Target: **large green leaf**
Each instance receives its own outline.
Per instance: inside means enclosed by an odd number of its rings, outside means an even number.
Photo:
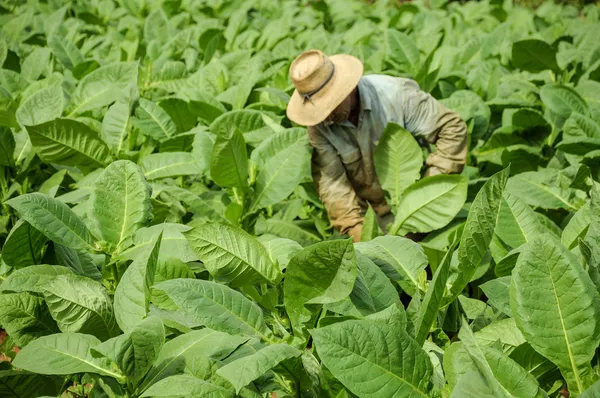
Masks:
[[[292,258],[286,270],[286,277],[284,283],[284,303],[292,325],[295,332],[300,336],[305,334],[305,324],[315,317],[316,309],[322,304],[328,304],[337,302],[347,297],[352,291],[357,272],[354,248],[350,239],[323,242],[312,245],[302,250]]]
[[[123,100],[127,102],[137,96],[137,86],[138,66],[138,62],[120,62],[100,67],[87,75],[80,81],[72,97],[71,101],[70,116],[107,105],[117,100]]]
[[[137,385],[149,371],[163,346],[165,338],[165,329],[160,319],[156,317],[150,317],[143,320],[132,329],[131,332],[111,339],[92,348],[92,355],[96,357],[95,352],[100,354],[118,365],[120,370],[132,381],[133,385]]]
[[[551,235],[545,234],[533,239],[521,254],[513,271],[510,290],[511,308],[518,326],[531,346],[558,366],[568,382],[570,390],[576,393],[582,393],[586,387],[586,373],[590,371],[590,362],[600,341],[600,299],[597,294],[594,284],[575,256]]]
[[[65,37],[57,35],[52,35],[47,42],[54,55],[66,68],[71,69],[76,65],[84,61],[84,58],[80,51],[74,43]]]
[[[464,344],[466,350],[476,367],[486,380],[488,385],[493,392],[495,397],[512,397],[516,396],[544,398],[546,395],[540,388],[534,377],[510,358],[501,352],[491,347],[483,346],[478,343],[471,329],[465,319],[461,328],[459,335]]]
[[[45,396],[52,397],[58,394],[58,389],[55,383],[51,378],[24,371],[8,370],[4,371],[0,370],[0,396],[7,398],[31,398]]]
[[[456,275],[444,304],[447,304],[455,299],[462,291],[470,281],[483,259],[493,238],[495,228],[497,224],[504,191],[509,175],[509,167],[491,177],[484,185],[478,193],[471,206],[460,242],[458,253],[458,269],[454,275]]]
[[[420,306],[415,323],[415,338],[418,344],[423,344],[436,320],[439,310],[442,304],[448,278],[452,255],[458,243],[458,239],[456,237],[434,274],[424,298]]]
[[[588,231],[591,221],[590,208],[590,204],[586,203],[575,213],[563,230],[561,236],[561,242],[570,250],[577,246],[579,238],[584,239]]]
[[[592,183],[594,184],[591,191],[590,212],[590,224],[587,232],[585,236],[585,241],[591,248],[591,255],[594,259],[594,263],[590,265],[596,268],[600,265],[600,184],[596,183]]]
[[[187,368],[191,367],[194,360],[200,356],[216,360],[220,360],[229,355],[242,344],[248,340],[248,337],[234,336],[207,328],[203,328],[179,336],[165,343],[149,372],[140,386],[138,391],[144,391],[149,387],[164,379],[182,372]]]
[[[7,332],[9,336],[15,340],[19,347],[23,347],[36,338],[58,332],[58,328],[55,322],[49,314],[47,306],[42,299],[29,293],[0,294],[0,323]]]
[[[359,396],[412,397],[427,397],[429,381],[432,371],[432,365],[426,352],[405,332],[384,323],[373,321],[346,321],[311,331],[319,356],[330,371],[351,391]]]
[[[425,178],[413,184],[404,191],[397,206],[394,223],[390,230],[390,234],[395,235],[400,231],[411,232],[427,232],[444,227],[453,219],[465,203],[467,195],[467,179],[459,175],[438,175]]]
[[[12,363],[16,367],[39,374],[56,375],[67,375],[88,372],[122,379],[122,375],[112,369],[108,360],[92,358],[89,349],[101,342],[95,337],[90,335],[75,333],[61,333],[38,338],[21,350]]]
[[[527,242],[534,237],[542,233],[544,229],[535,213],[529,206],[516,196],[508,193],[505,193],[499,209],[498,221],[496,226],[495,233],[506,243],[512,247],[516,248]]]
[[[175,279],[162,282],[154,286],[154,289],[165,292],[174,303],[182,310],[205,326],[228,333],[255,336],[259,337],[267,341],[271,341],[272,333],[266,325],[261,309],[253,302],[240,293],[224,285],[203,280],[185,279]]]
[[[559,69],[556,59],[556,52],[550,45],[545,42],[540,40],[531,39],[515,42],[512,47],[512,61],[514,66],[519,69],[534,73],[540,72],[547,69],[554,71],[558,71]]]
[[[576,91],[569,87],[560,85],[549,84],[544,86],[540,90],[540,97],[548,109],[557,114],[565,118],[569,117],[574,111],[582,114],[588,114],[589,110],[588,104],[586,102]]]
[[[125,160],[120,160],[110,164],[97,179],[90,195],[90,210],[91,220],[100,234],[99,238],[107,242],[110,251],[117,252],[121,250],[126,239],[151,220],[152,216],[152,207],[150,201],[150,189],[141,170],[135,163]]]
[[[175,392],[177,396],[201,397],[212,398],[234,398],[234,392],[205,380],[200,379],[190,375],[174,375],[166,378],[153,385],[139,397],[173,397]]]
[[[256,181],[255,194],[249,211],[253,212],[265,207],[275,204],[283,200],[290,195],[303,179],[305,177],[309,162],[311,150],[307,135],[305,133],[301,139],[289,147],[280,149],[265,161],[257,177]],[[288,130],[277,135],[289,135]],[[275,141],[277,136],[274,136],[271,142]],[[267,150],[265,150],[262,156],[266,155]]]
[[[52,317],[56,320],[61,331],[83,333],[94,335],[102,341],[119,334],[119,329],[115,319],[112,302],[102,284],[89,278],[72,274],[58,275],[44,286],[44,296]]]
[[[363,242],[356,244],[356,249],[367,256],[381,268],[388,277],[399,282],[408,293],[412,295],[419,287],[419,273],[426,268],[428,261],[421,247],[416,243],[409,239],[389,235],[376,238],[368,242]]]
[[[219,185],[223,187],[230,187],[245,188],[248,184],[248,164],[245,139],[237,128],[233,127],[228,130],[220,133],[217,137],[212,150],[210,166],[210,174],[212,179]]]
[[[12,207],[18,211],[21,217],[51,240],[55,242],[74,249],[88,250],[92,248],[92,238],[83,221],[65,204],[55,199],[43,194],[37,193],[32,193],[19,196],[6,202]]]
[[[510,178],[506,187],[507,190],[510,194],[518,197],[529,205],[535,207],[550,209],[563,209],[571,211],[577,211],[584,203],[586,195],[582,191],[571,188],[561,186],[555,181],[560,178],[557,170],[546,169],[535,172],[527,172],[521,173]]]
[[[20,124],[26,126],[38,125],[52,120],[61,116],[63,109],[63,93],[60,82],[53,84],[48,87],[40,89],[26,99],[19,107],[16,114],[17,119]]]
[[[162,233],[161,248],[159,255],[159,264],[163,263],[170,260],[176,259],[186,263],[199,260],[198,257],[190,246],[188,241],[182,233],[188,231],[192,228],[181,224],[169,223],[162,223],[148,228],[141,228],[133,235],[131,239],[133,246],[124,251],[119,254],[119,258],[133,260],[151,251],[158,235]]]
[[[168,152],[164,153],[157,153],[148,155],[141,159],[140,165],[147,180],[152,180],[164,178],[191,175],[200,175],[204,173],[204,168],[200,160],[196,154],[187,152]]]
[[[54,242],[54,253],[58,264],[71,269],[74,273],[92,278],[99,281],[102,279],[102,275],[91,254],[87,252],[77,251]]]
[[[102,129],[101,134],[102,138],[113,152],[118,154],[125,149],[126,140],[128,136],[131,124],[130,119],[130,108],[129,104],[121,102],[116,102],[109,107],[102,121]]]
[[[26,127],[33,146],[38,156],[45,162],[62,164],[79,167],[84,169],[102,167],[110,162],[109,150],[105,143],[100,139],[95,131],[83,123],[69,119],[57,119],[44,123]]]
[[[389,123],[383,133],[380,139],[375,152],[374,159],[377,175],[383,189],[389,193],[391,198],[390,204],[394,206],[398,205],[403,191],[420,178],[420,171],[423,164],[423,157],[421,149],[419,145],[410,132],[395,123]]]
[[[183,233],[192,248],[203,262],[206,268],[217,281],[231,284],[235,286],[249,285],[266,282],[276,284],[281,278],[281,274],[278,268],[270,259],[263,245],[255,238],[240,228],[228,225],[215,223],[211,224],[205,224]]]
[[[6,264],[15,268],[19,268],[40,263],[42,258],[42,251],[48,239],[39,231],[33,227],[26,220],[19,220],[13,227],[5,241],[2,250],[2,259]]]
[[[144,98],[140,98],[139,101],[140,106],[136,110],[135,127],[144,135],[149,136],[157,140],[164,140],[172,137],[177,134],[176,126],[167,112],[157,104]]]
[[[420,57],[419,50],[412,39],[404,33],[398,31],[394,29],[388,29],[386,33],[388,54],[391,59],[401,64],[407,64],[410,68],[411,71],[415,71],[419,68]]]
[[[42,264],[40,265],[31,266],[16,270],[6,277],[0,286],[0,290],[4,292],[10,291],[13,292],[24,292],[43,293],[46,284],[59,275],[73,274],[69,268],[65,267]]]
[[[286,344],[273,344],[265,347],[254,354],[240,358],[231,362],[217,370],[217,374],[230,382],[235,387],[237,394],[244,387],[264,374],[283,361],[292,358],[300,356],[302,353],[298,350]]]
[[[14,163],[15,139],[10,129],[6,128],[0,127],[0,165],[5,166],[12,166]],[[2,110],[0,106],[0,124],[1,126],[2,114]]]
[[[122,330],[127,333],[132,331],[132,329],[146,317],[149,311],[149,306],[151,295],[150,289],[154,283],[159,253],[161,247],[162,231],[152,243],[152,249],[145,252],[134,260],[129,266],[123,275],[115,291],[114,302],[117,322]]]

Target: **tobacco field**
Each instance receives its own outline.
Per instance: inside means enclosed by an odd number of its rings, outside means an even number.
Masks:
[[[502,0],[471,2],[422,1],[296,0],[0,0],[0,397],[242,397],[246,398],[321,397],[599,397],[600,385],[600,8],[593,4],[580,8],[548,2],[533,10]],[[376,151],[376,170],[396,218],[389,235],[382,234],[372,209],[367,212],[359,244],[333,230],[311,179],[311,149],[306,129],[292,124],[284,113],[293,88],[288,73],[290,62],[307,48],[354,55],[364,62],[365,72],[408,77],[463,117],[470,133],[468,163],[462,174],[421,178],[427,150],[399,125],[389,124]],[[409,233],[425,234],[419,242],[404,237]]]

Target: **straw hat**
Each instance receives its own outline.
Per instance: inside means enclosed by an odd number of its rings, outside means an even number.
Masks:
[[[289,102],[286,113],[289,119],[301,125],[308,126],[314,126],[324,121],[335,108],[354,90],[363,74],[363,63],[358,59],[349,55],[341,54],[328,57],[322,52],[318,50],[309,50],[298,56],[292,63],[290,67],[290,76],[295,87],[296,88]]]

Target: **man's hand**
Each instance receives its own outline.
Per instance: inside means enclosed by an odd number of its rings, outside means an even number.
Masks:
[[[363,225],[364,224],[360,223],[351,228],[348,232],[348,236],[352,237],[354,243],[360,242],[361,238],[362,231]]]
[[[443,173],[440,169],[434,166],[431,166],[427,168],[427,169],[424,176],[426,177],[438,175]]]

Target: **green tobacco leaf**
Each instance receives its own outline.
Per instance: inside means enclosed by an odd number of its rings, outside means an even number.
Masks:
[[[589,228],[591,220],[590,208],[590,204],[586,203],[576,212],[562,231],[561,238],[562,243],[570,250],[574,248],[578,244],[578,240],[585,238]]]
[[[146,135],[160,141],[173,137],[177,134],[177,129],[175,124],[167,112],[157,104],[144,98],[140,98],[139,101],[140,106],[136,110],[135,127],[144,135]]]
[[[456,272],[457,276],[452,285],[444,303],[445,305],[453,301],[469,283],[484,257],[492,240],[500,212],[500,208],[503,198],[503,194],[509,175],[509,167],[497,173],[488,180],[477,194],[470,209],[461,239],[458,251],[458,258],[459,264]]]
[[[26,372],[20,372],[13,369],[8,371],[0,371],[0,396],[7,398],[20,398],[49,397],[57,396],[58,389],[55,383],[51,378]]]
[[[12,363],[16,367],[39,374],[56,375],[67,375],[88,372],[121,379],[123,376],[111,369],[110,362],[105,359],[98,359],[91,357],[89,349],[101,342],[95,337],[90,335],[75,333],[61,333],[38,338],[21,350]]]
[[[546,234],[534,239],[521,254],[513,272],[510,290],[511,308],[517,324],[528,342],[537,351],[555,363],[561,370],[569,385],[569,390],[580,394],[586,388],[585,375],[590,369],[590,362],[600,341],[600,301],[593,283],[574,255],[552,236]]]
[[[579,398],[598,398],[600,395],[600,381],[598,381],[595,383],[581,394]]]
[[[512,312],[510,308],[510,302],[509,289],[511,280],[511,276],[507,276],[493,279],[479,286],[488,298],[488,303],[492,305],[509,316],[512,316]]]
[[[546,397],[545,393],[540,389],[536,380],[528,372],[507,356],[494,348],[480,345],[475,338],[472,331],[464,319],[459,335],[464,347],[479,371],[483,375],[494,394],[495,397],[511,397],[515,396],[532,397]]]
[[[356,251],[357,273],[357,277],[351,294],[342,301],[326,305],[324,309],[341,314],[353,316],[360,318],[380,312],[391,306],[400,306],[401,304],[395,287],[381,269],[376,265],[366,256]]]
[[[308,136],[305,128],[289,128],[277,133],[273,134],[260,143],[251,153],[251,161],[261,169],[269,162],[271,158],[276,157],[280,152],[285,151],[298,146],[302,146],[308,143]],[[307,172],[310,166],[308,161],[304,161],[300,167],[306,167]]]
[[[245,140],[240,131],[236,128],[225,133],[225,131],[218,135],[214,144],[211,156],[210,167],[210,176],[217,184],[223,187],[230,187],[245,188],[248,184],[248,164]]]
[[[249,339],[246,337],[230,335],[210,329],[205,328],[200,330],[196,330],[176,337],[165,343],[160,352],[151,369],[140,386],[138,391],[144,391],[150,386],[154,385],[161,380],[183,372],[187,368],[191,367],[195,359],[201,356],[205,358],[216,360],[220,360],[229,355],[242,344]]]
[[[434,274],[419,310],[415,323],[415,338],[418,344],[422,345],[425,341],[429,333],[437,318],[438,313],[441,307],[445,291],[448,278],[452,255],[458,243],[458,239],[455,239]]]
[[[258,351],[254,354],[235,360],[217,370],[217,374],[230,382],[234,387],[237,394],[244,387],[264,374],[283,361],[292,358],[300,356],[302,353],[298,350],[286,344],[274,344],[266,347]]]
[[[302,246],[298,243],[290,239],[283,238],[267,235],[261,235],[258,239],[265,248],[272,262],[278,265],[280,270],[285,269],[290,260],[299,252],[302,250]]]
[[[129,104],[121,102],[116,102],[109,107],[102,121],[102,129],[101,134],[102,138],[113,152],[117,154],[125,149],[126,140],[128,136],[131,123],[130,120],[130,108]]]
[[[44,296],[52,317],[56,320],[61,332],[79,332],[93,335],[102,341],[119,334],[119,329],[115,319],[112,302],[102,284],[89,278],[72,274],[55,276],[44,288]]]
[[[438,175],[425,178],[413,184],[404,191],[398,204],[394,223],[390,230],[390,234],[395,235],[400,231],[413,232],[427,232],[444,227],[455,217],[466,201],[468,183],[465,177],[458,175]]]
[[[360,241],[365,242],[371,241],[382,234],[378,224],[377,215],[371,206],[369,206],[365,214],[363,224]]]
[[[275,204],[283,200],[291,194],[304,178],[308,168],[311,150],[306,133],[303,138],[299,142],[272,155],[264,164],[256,179],[255,195],[250,206],[250,212],[254,212],[267,206]],[[286,131],[278,134],[288,134]]]
[[[102,277],[101,273],[94,261],[93,257],[89,253],[81,251],[77,251],[56,243],[54,243],[54,253],[58,264],[71,269],[74,273],[85,276],[100,281]]]
[[[26,99],[20,106],[17,111],[16,116],[19,123],[24,126],[29,126],[36,125],[48,122],[61,116],[63,109],[63,92],[59,81],[45,88],[40,89]]]
[[[387,44],[387,48],[389,52],[389,57],[400,64],[408,64],[413,71],[417,71],[419,66],[420,58],[419,50],[412,39],[404,33],[398,31],[394,29],[388,29],[386,32]]]
[[[182,224],[168,223],[162,223],[151,227],[139,229],[132,237],[132,247],[120,253],[118,258],[133,260],[152,250],[155,241],[159,234],[162,233],[161,248],[159,255],[159,264],[169,260],[176,259],[186,263],[199,260],[198,256],[194,252],[190,246],[188,240],[184,237],[183,232],[191,230],[191,228]]]
[[[419,145],[410,132],[398,125],[390,122],[386,127],[376,149],[374,156],[374,160],[378,178],[383,189],[389,193],[391,198],[390,205],[396,206],[400,203],[402,192],[420,178],[420,171],[423,164],[423,157],[421,149]]]
[[[4,292],[10,291],[15,292],[24,292],[43,293],[45,285],[57,276],[62,275],[72,274],[72,272],[69,268],[58,266],[47,265],[43,264],[26,267],[13,272],[4,280],[0,286],[0,290]]]
[[[178,396],[200,397],[213,398],[234,398],[234,392],[205,380],[200,379],[190,375],[175,375],[164,379],[153,385],[139,397],[173,397],[173,393],[176,392]]]
[[[26,220],[19,220],[11,230],[5,241],[2,251],[2,260],[8,265],[15,268],[20,268],[36,264],[40,264],[42,257],[42,251],[48,239],[39,231],[33,227]]]
[[[150,201],[151,190],[145,179],[141,170],[135,163],[125,160],[121,160],[112,163],[103,171],[96,181],[90,195],[90,211],[91,221],[100,234],[99,238],[107,242],[111,251],[116,252],[120,251],[126,239],[150,221],[152,217],[152,207]]]
[[[363,242],[356,244],[356,249],[367,256],[377,265],[381,268],[388,277],[399,282],[408,294],[413,294],[419,287],[419,273],[426,268],[428,261],[421,247],[416,243],[409,239],[389,235],[376,238],[368,242]]]
[[[207,269],[216,280],[223,283],[230,283],[234,286],[251,285],[255,283],[267,283],[277,284],[282,276],[276,265],[271,261],[265,249],[257,239],[240,228],[228,225],[215,223],[202,225],[183,233],[192,248],[203,262]]]
[[[120,370],[132,381],[133,385],[137,385],[143,378],[153,365],[154,361],[158,356],[164,344],[165,336],[165,329],[160,319],[152,316],[143,320],[133,328],[131,332],[111,339],[92,348],[92,355],[94,355],[94,351],[109,359],[118,365]]]
[[[428,355],[407,333],[380,322],[370,321],[346,321],[311,331],[319,356],[327,367],[350,391],[360,396],[415,397],[428,397],[429,378],[432,372],[432,366]]]
[[[509,193],[518,197],[532,207],[536,207],[550,209],[563,209],[571,211],[577,211],[584,204],[586,195],[581,191],[569,188],[559,186],[555,181],[559,179],[558,172],[548,169],[542,171],[521,173],[510,178],[506,188]]]
[[[84,169],[102,167],[110,162],[109,150],[105,143],[98,137],[97,133],[85,124],[69,119],[57,119],[44,123],[26,127],[33,146],[37,154],[44,162],[61,164],[79,167]]]
[[[600,184],[594,183],[591,193],[590,210],[590,224],[584,241],[591,247],[591,254],[596,262],[600,262]]]
[[[286,270],[286,277],[284,283],[284,303],[294,330],[300,336],[305,335],[305,324],[314,317],[319,304],[327,304],[336,302],[346,298],[351,292],[357,275],[353,243],[348,239],[323,242],[307,247],[292,258]],[[309,303],[314,305],[308,307]]]
[[[50,315],[47,307],[43,299],[26,292],[25,293],[3,294],[0,295],[0,323],[12,339],[14,339],[18,346],[22,348],[36,338],[58,332],[58,328],[55,321]]]
[[[550,45],[543,41],[532,39],[515,42],[512,47],[512,62],[515,67],[519,69],[534,73],[540,72],[547,69],[554,71],[560,71],[556,59],[556,52]]]
[[[19,196],[5,202],[18,211],[21,217],[51,240],[55,242],[74,249],[81,250],[87,250],[92,249],[92,238],[83,221],[65,204],[55,199],[39,193],[32,193]]]
[[[134,327],[146,317],[149,311],[149,306],[151,295],[151,288],[154,282],[157,266],[158,258],[161,246],[162,236],[162,231],[154,241],[152,245],[152,249],[147,251],[133,261],[129,266],[123,275],[115,291],[114,302],[116,319],[119,326],[126,333],[131,332]]]
[[[87,75],[80,81],[73,95],[71,102],[70,116],[107,105],[117,100],[122,100],[125,102],[136,97],[137,93],[138,62],[119,62],[100,67]]]
[[[154,289],[165,292],[178,307],[203,325],[226,333],[256,336],[271,342],[272,334],[266,324],[261,309],[253,302],[240,293],[224,285],[203,280],[185,279],[175,279],[162,282],[154,286]]]
[[[495,232],[505,243],[514,248],[516,248],[527,242],[544,231],[544,229],[533,210],[529,206],[516,196],[505,192],[504,199],[501,203]]]
[[[589,108],[586,102],[575,90],[570,87],[552,84],[547,84],[540,89],[540,96],[546,107],[555,113],[565,118],[569,117],[574,112],[586,115],[589,113]]]
[[[55,57],[68,69],[73,69],[74,66],[84,61],[84,57],[83,56],[75,44],[71,41],[64,37],[56,35],[52,35],[48,41],[48,45]]]
[[[205,171],[199,159],[195,154],[187,152],[168,152],[166,153],[156,153],[148,155],[141,159],[140,164],[146,178],[150,180],[189,175],[201,175]]]
[[[5,166],[13,166],[14,162],[15,139],[10,129],[0,127],[0,165]],[[0,124],[1,126],[2,112],[0,107]]]

